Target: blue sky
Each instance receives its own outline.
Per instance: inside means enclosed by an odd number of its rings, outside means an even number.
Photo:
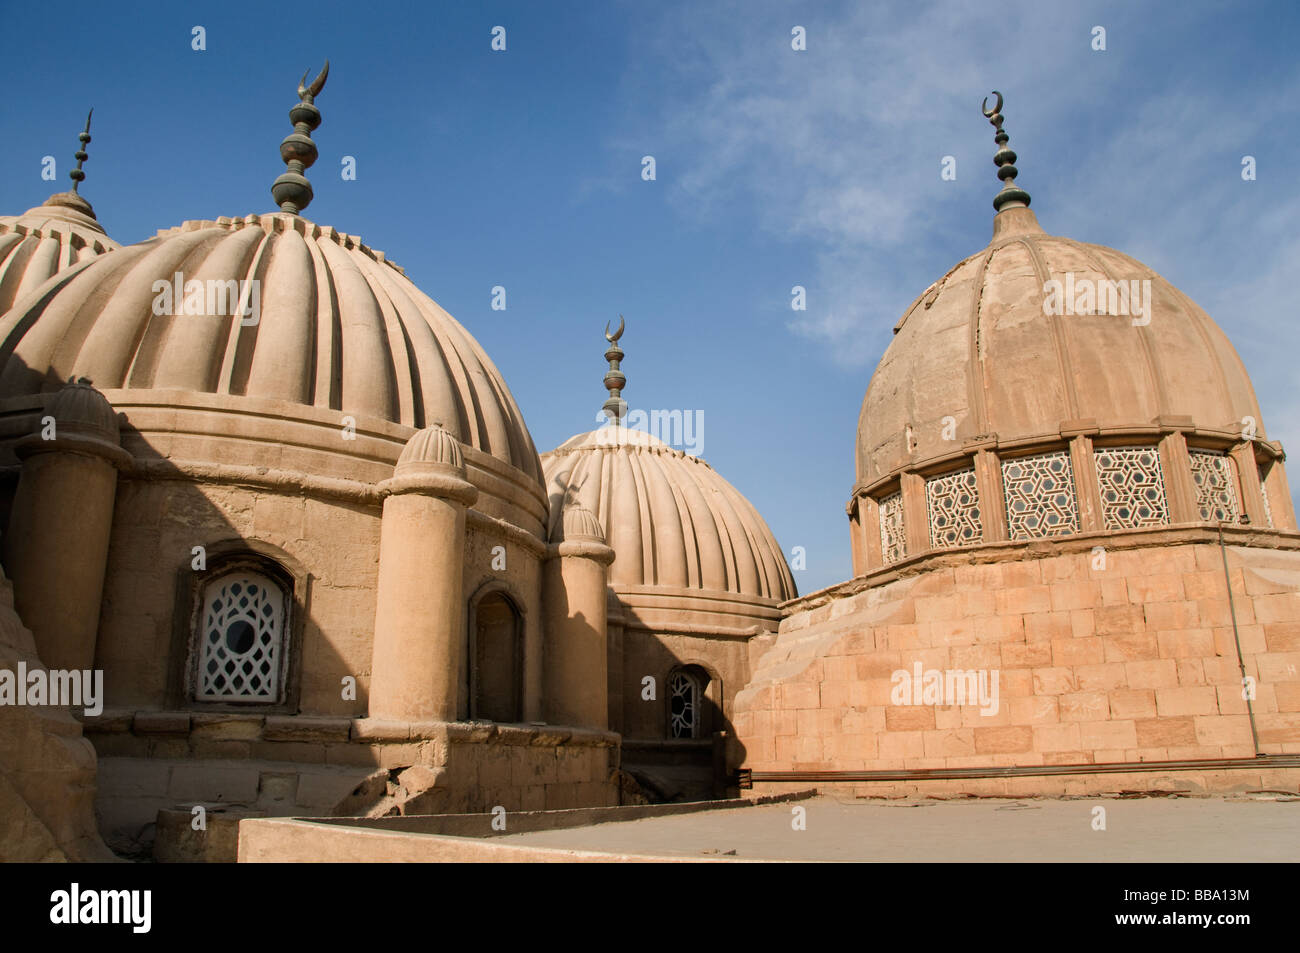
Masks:
[[[0,214],[19,214],[55,189],[40,178],[41,156],[56,155],[62,191],[87,107],[96,109],[84,192],[112,237],[130,243],[186,220],[271,211],[270,191],[299,77],[331,58],[308,219],[352,233],[385,252],[477,337],[511,386],[540,451],[592,427],[604,396],[603,325],[623,312],[630,406],[704,412],[703,457],[756,504],[786,551],[803,545],[808,567],[794,576],[803,593],[850,577],[845,503],[853,483],[854,434],[864,390],[903,308],[956,262],[988,243],[995,190],[992,130],[978,110],[989,89],[1001,89],[1020,178],[1046,231],[1119,248],[1156,269],[1206,309],[1232,338],[1254,380],[1269,436],[1300,447],[1300,322],[1294,293],[1300,256],[1300,56],[1300,6],[1292,2],[946,3],[323,3],[212,3],[88,5],[1,4],[9,89],[0,119]],[[790,288],[807,287],[808,311],[792,312]],[[940,180],[942,156],[957,157],[957,180]],[[1256,156],[1257,180],[1241,180],[1241,156]],[[356,157],[357,180],[341,180],[341,156]],[[490,309],[492,286],[507,288],[507,310]],[[506,27],[506,52],[490,50],[493,26]],[[806,27],[807,51],[790,50],[794,25]],[[642,155],[656,157],[656,181],[642,180]],[[206,28],[206,52],[191,49],[192,26]],[[1106,28],[1106,51],[1090,48],[1096,25]]]

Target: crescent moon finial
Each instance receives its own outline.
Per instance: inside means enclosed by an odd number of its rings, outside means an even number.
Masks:
[[[994,163],[998,169],[998,177],[1003,183],[1002,189],[994,197],[993,204],[995,211],[1000,212],[1005,208],[1027,208],[1030,204],[1030,195],[1017,186],[1015,181],[1018,171],[1015,165],[1018,156],[1009,146],[1009,135],[1004,128],[1005,118],[1001,113],[1004,103],[1003,95],[995,89],[992,94],[997,98],[994,107],[989,110],[986,96],[982,103],[982,112],[996,131],[994,140],[998,147],[994,157]]]
[[[318,158],[317,147],[309,136],[321,123],[320,111],[312,101],[322,90],[328,76],[330,62],[326,59],[323,69],[309,85],[305,85],[309,71],[304,73],[297,90],[300,101],[290,111],[290,118],[294,125],[294,132],[281,143],[281,157],[287,168],[273,183],[271,190],[273,199],[282,212],[297,215],[313,200],[313,190],[304,173]]]
[[[322,70],[308,87],[305,83],[310,70],[305,71],[298,87],[298,95],[303,101],[308,101],[307,96],[314,97],[320,93],[327,79],[329,71],[329,61],[326,59]]]
[[[617,330],[611,335],[608,321],[605,331],[605,338],[611,343],[617,343],[625,329],[624,317],[620,314],[620,324]]]
[[[604,385],[609,392],[609,397],[602,406],[603,414],[615,425],[620,425],[627,412],[627,403],[622,397],[622,390],[626,384],[626,377],[619,367],[625,352],[617,344],[625,329],[625,321],[620,313],[618,329],[611,334],[607,321],[605,336],[610,345],[603,356],[609,361],[608,370],[603,380]]]

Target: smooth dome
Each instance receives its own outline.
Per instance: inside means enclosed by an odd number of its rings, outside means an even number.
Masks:
[[[469,332],[405,277],[402,270],[358,239],[289,214],[274,213],[231,220],[191,221],[95,261],[28,308],[0,318],[0,398],[50,390],[72,376],[87,377],[100,389],[176,390],[286,401],[363,418],[378,418],[419,429],[438,423],[458,441],[497,458],[541,482],[538,456],[519,409],[496,368]],[[230,282],[260,281],[260,313],[256,321],[234,317],[235,304],[195,307],[215,313],[184,313],[185,295],[170,304],[175,314],[153,314],[161,285],[174,283],[177,272],[210,292]]]
[[[0,216],[0,314],[6,312],[20,300],[56,274],[78,263],[121,247],[108,237],[96,218],[90,204],[74,192],[53,194],[43,205],[31,209],[19,216]]]
[[[951,452],[972,438],[995,434],[1000,444],[1058,434],[1064,423],[1092,419],[1101,427],[1149,427],[1157,417],[1186,416],[1201,430],[1240,432],[1245,417],[1255,418],[1261,440],[1265,435],[1256,397],[1241,360],[1226,337],[1203,310],[1147,266],[1113,249],[1044,234],[1029,208],[1006,209],[995,218],[994,240],[982,251],[962,261],[913,302],[895,328],[896,334],[871,380],[860,414],[856,458],[858,485],[870,485],[899,470]],[[1069,272],[1077,289],[1081,282],[1150,280],[1150,323],[1136,327],[1129,315],[1044,314],[1045,284],[1052,278],[1065,283]]]
[[[749,501],[702,460],[679,451],[644,431],[608,427],[573,437],[542,458],[551,505],[552,533],[568,499],[577,501],[595,516],[615,554],[609,579],[612,586],[659,586],[721,591],[785,602],[796,594],[790,571],[771,531]]]

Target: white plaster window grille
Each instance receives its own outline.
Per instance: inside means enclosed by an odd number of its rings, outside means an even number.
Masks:
[[[700,696],[700,688],[696,679],[687,672],[678,671],[670,674],[668,682],[670,713],[669,733],[671,738],[693,738],[698,737]]]
[[[886,565],[899,561],[906,555],[906,546],[904,530],[902,491],[886,497],[879,501],[879,515],[882,557]]]
[[[1066,535],[1078,532],[1078,510],[1072,470],[1068,452],[1060,451],[1002,461],[1002,471],[1007,511],[1009,537],[1014,540]]]
[[[1116,530],[1168,525],[1169,513],[1159,453],[1155,447],[1103,448],[1095,450],[1094,455],[1105,529]]]
[[[1260,474],[1260,487],[1264,511],[1268,524],[1269,528],[1275,528],[1265,481],[1266,474],[1261,469]]]
[[[981,512],[975,472],[972,468],[929,479],[926,483],[926,493],[931,547],[936,548],[949,548],[982,542]]]
[[[199,645],[197,700],[274,703],[279,700],[281,664],[285,631],[285,596],[283,590],[269,578],[252,572],[240,571],[219,577],[204,586]]]
[[[1235,481],[1231,458],[1222,453],[1204,450],[1189,450],[1192,474],[1197,496],[1197,509],[1201,520],[1211,522],[1235,522],[1240,512],[1235,487]]]

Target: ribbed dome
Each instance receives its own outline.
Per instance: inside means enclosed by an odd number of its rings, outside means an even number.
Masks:
[[[460,469],[464,466],[462,453],[458,444],[441,426],[434,425],[417,432],[406,444],[396,465],[396,471],[430,465],[434,465]]]
[[[973,437],[995,433],[1001,443],[1059,433],[1063,422],[1094,419],[1100,427],[1149,426],[1160,416],[1190,416],[1197,429],[1240,432],[1245,417],[1254,417],[1261,440],[1265,433],[1252,385],[1232,344],[1205,312],[1147,266],[1113,249],[1044,234],[1029,208],[1008,208],[995,217],[994,240],[982,251],[962,261],[912,303],[895,328],[896,334],[871,380],[860,413],[856,456],[858,485],[866,485],[907,466],[951,452]],[[1082,292],[1084,282],[1150,280],[1150,323],[1135,325],[1131,316],[1110,314],[1044,314],[1045,285],[1051,278]]]
[[[54,418],[60,431],[85,434],[108,439],[116,443],[119,437],[119,425],[116,413],[107,399],[96,389],[84,380],[70,382],[58,391],[46,408],[47,413]]]
[[[596,517],[616,555],[609,573],[613,586],[660,586],[722,591],[780,601],[794,597],[796,588],[780,549],[769,528],[751,504],[705,462],[672,448],[644,431],[607,427],[571,438],[542,458],[551,505],[551,533],[568,500],[576,500]]]
[[[117,243],[108,237],[97,220],[89,203],[74,192],[53,194],[43,205],[31,209],[19,216],[0,216],[0,315],[9,310],[16,302],[59,272],[79,262],[119,247]]]
[[[556,543],[568,540],[588,540],[605,541],[604,531],[594,514],[575,499],[563,504],[560,519],[555,521],[550,540]]]
[[[401,269],[353,237],[289,214],[274,213],[231,220],[191,221],[95,261],[59,285],[56,292],[0,319],[0,398],[52,389],[70,376],[87,377],[100,389],[168,389],[281,400],[421,428],[437,422],[458,441],[493,456],[541,482],[541,470],[536,451],[518,408],[496,368],[466,330],[404,276]],[[212,290],[260,281],[260,315],[239,320]],[[163,284],[173,285],[177,272],[206,289],[204,304],[184,293],[170,304],[175,313],[154,314]]]

